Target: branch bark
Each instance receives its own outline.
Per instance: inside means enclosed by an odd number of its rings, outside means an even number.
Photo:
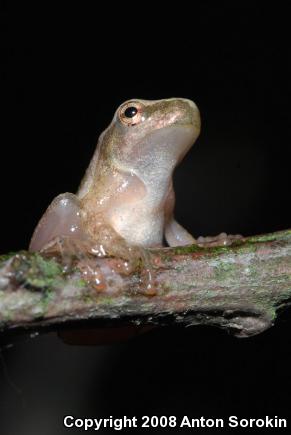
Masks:
[[[200,248],[194,245],[185,247],[154,249],[147,250],[135,270],[128,271],[124,260],[116,258],[98,258],[94,257],[76,258],[53,257],[24,251],[0,257],[0,326],[2,331],[20,330],[27,329],[40,331],[44,328],[58,329],[60,326],[82,321],[87,325],[100,325],[125,324],[129,323],[162,325],[173,323],[188,325],[206,324],[221,327],[240,337],[246,337],[257,334],[272,326],[279,311],[288,306],[291,300],[291,229],[271,234],[246,238],[228,247]]]

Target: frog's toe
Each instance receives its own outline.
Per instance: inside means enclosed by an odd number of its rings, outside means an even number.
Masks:
[[[238,240],[243,238],[243,236],[239,234],[231,235],[233,234],[227,234],[223,232],[216,236],[207,236],[205,237],[201,236],[197,238],[196,242],[198,246],[203,247],[228,246],[229,246],[236,242]]]

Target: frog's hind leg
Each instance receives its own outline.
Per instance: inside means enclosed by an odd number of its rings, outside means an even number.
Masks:
[[[69,238],[82,240],[84,237],[84,233],[81,226],[81,210],[79,200],[76,195],[69,193],[65,193],[57,196],[52,202],[40,220],[34,231],[29,247],[29,251],[38,251],[42,250],[51,242],[58,237],[69,237]]]

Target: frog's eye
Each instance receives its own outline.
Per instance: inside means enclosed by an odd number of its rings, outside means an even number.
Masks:
[[[133,126],[139,123],[143,120],[142,111],[143,107],[140,103],[136,102],[129,102],[122,106],[119,110],[119,118],[122,123],[129,126]]]

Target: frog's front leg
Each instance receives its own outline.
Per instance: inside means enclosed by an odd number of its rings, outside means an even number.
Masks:
[[[174,219],[173,211],[174,211],[175,196],[174,191],[172,186],[170,186],[166,199],[165,204],[165,216],[166,220],[165,231],[165,239],[169,246],[181,246],[195,244],[200,247],[204,247],[225,246],[233,244],[237,240],[242,238],[240,234],[234,235],[222,233],[216,236],[212,236],[204,237],[201,236],[196,239],[184,228]]]
[[[33,234],[29,247],[29,251],[38,251],[45,250],[47,246],[57,238],[65,238],[79,240],[85,239],[85,234],[82,228],[81,211],[79,199],[73,193],[65,193],[57,196],[52,202],[40,220]]]
[[[222,233],[216,236],[211,236],[203,237],[201,236],[196,239],[174,219],[171,219],[167,225],[165,231],[165,236],[167,243],[171,246],[179,246],[192,244],[196,244],[200,247],[205,247],[224,246],[228,246],[232,244],[237,240],[242,238],[242,236],[238,234],[234,235],[230,234]]]
[[[165,239],[169,246],[180,246],[193,244],[197,243],[193,236],[184,228],[173,218],[167,223],[165,230]]]
[[[169,246],[179,246],[195,244],[196,242],[195,238],[184,228],[174,219],[174,215],[175,195],[172,183],[171,183],[167,194],[164,206],[165,218],[166,221],[164,233],[166,241]]]

